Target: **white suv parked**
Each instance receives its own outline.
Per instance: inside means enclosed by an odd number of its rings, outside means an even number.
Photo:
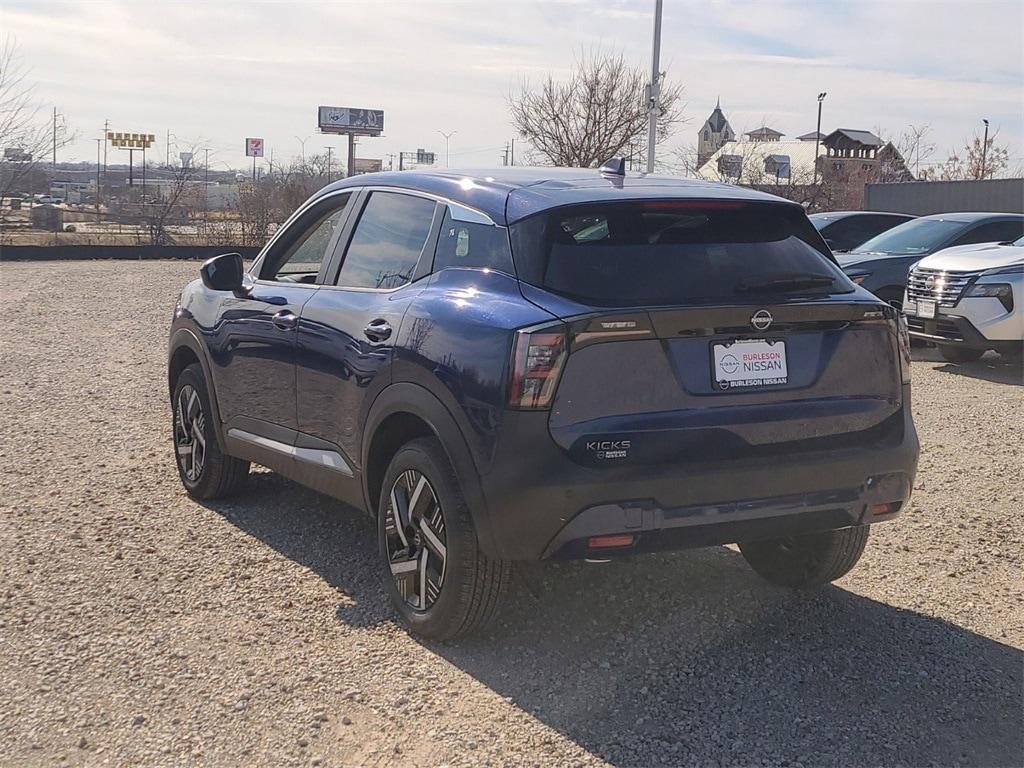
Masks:
[[[925,258],[915,264],[910,273],[903,306],[911,336],[936,343],[943,357],[953,363],[979,359],[986,350],[994,350],[1005,356],[1020,358],[1024,349],[1024,237],[1012,243],[989,243],[948,248]]]

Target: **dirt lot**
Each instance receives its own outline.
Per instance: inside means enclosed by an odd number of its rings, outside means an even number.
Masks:
[[[179,487],[172,460],[164,369],[166,332],[177,289],[197,271],[193,263],[0,264],[5,326],[0,345],[0,763],[7,765],[620,765],[1022,765],[1022,717],[1024,400],[1021,371],[990,355],[974,365],[952,366],[925,352],[914,365],[914,410],[924,449],[913,503],[901,520],[878,527],[858,568],[835,586],[809,596],[767,586],[728,548],[667,554],[611,564],[533,567],[492,634],[450,646],[418,643],[394,625],[376,580],[372,526],[354,511],[267,473],[256,474],[246,495],[228,503],[197,505]]]

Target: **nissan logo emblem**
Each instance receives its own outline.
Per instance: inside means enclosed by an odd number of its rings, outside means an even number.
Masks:
[[[757,330],[762,331],[767,330],[773,322],[773,317],[769,311],[762,309],[753,314],[750,320],[752,327]]]

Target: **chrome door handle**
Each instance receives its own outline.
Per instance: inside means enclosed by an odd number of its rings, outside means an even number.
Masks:
[[[290,330],[296,327],[298,318],[295,314],[288,310],[281,310],[273,315],[271,319],[274,325],[281,330]]]
[[[388,340],[392,333],[392,328],[386,320],[382,319],[377,319],[370,322],[364,329],[364,335],[372,341],[377,342]]]

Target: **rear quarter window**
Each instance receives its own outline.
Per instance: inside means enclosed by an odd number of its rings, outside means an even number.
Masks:
[[[451,267],[463,267],[490,268],[510,274],[514,274],[509,243],[508,230],[503,227],[454,219],[449,208],[445,213],[435,253],[433,267],[435,272]]]
[[[673,201],[669,200],[568,207],[547,212],[512,225],[513,252],[520,279],[577,300],[601,306],[675,305],[731,300],[750,301],[750,291],[737,288],[800,276],[834,276],[835,289],[817,288],[817,293],[849,289],[848,283],[832,259],[824,242],[801,210],[785,205],[723,201]]]

